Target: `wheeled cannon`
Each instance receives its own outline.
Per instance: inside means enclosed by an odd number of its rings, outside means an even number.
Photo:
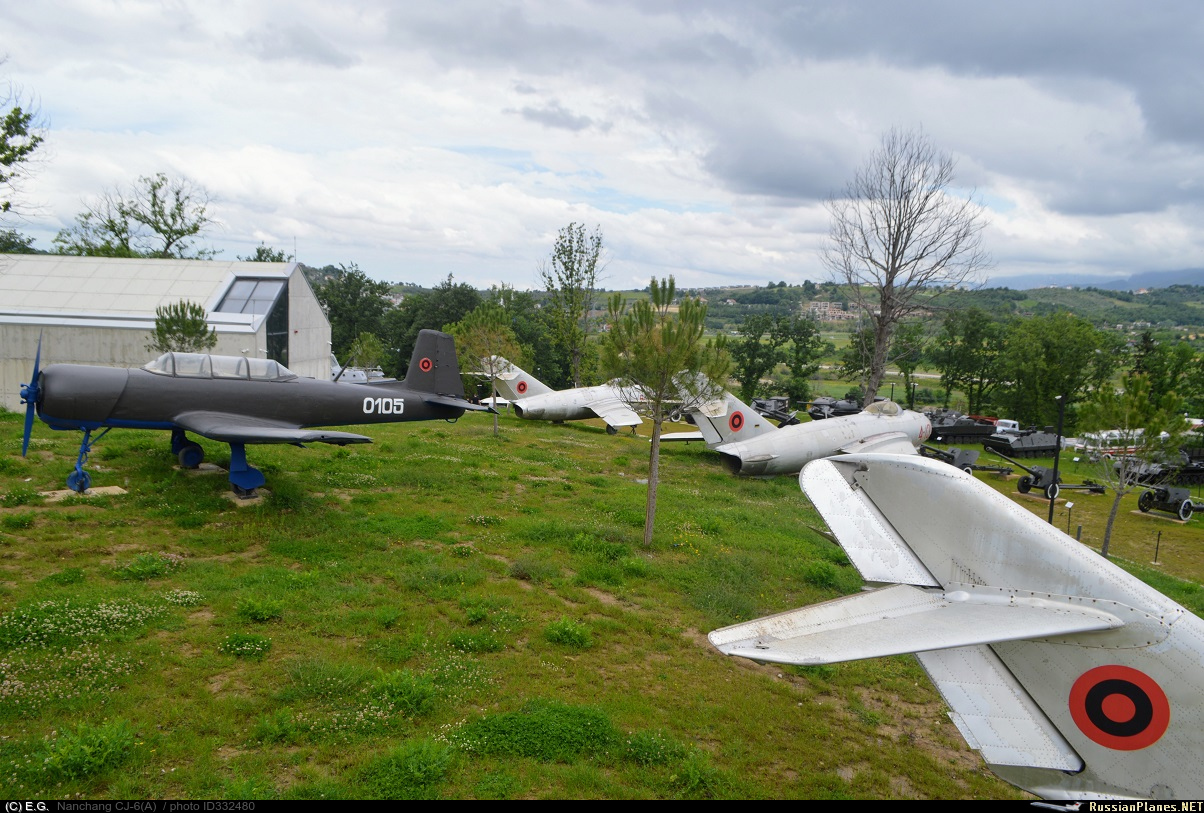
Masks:
[[[1188,488],[1164,486],[1149,489],[1143,492],[1138,498],[1138,507],[1144,514],[1152,510],[1159,510],[1177,515],[1179,519],[1185,522],[1191,519],[1194,509]]]
[[[1079,490],[1102,495],[1106,490],[1105,486],[1089,481],[1079,484],[1064,484],[1059,474],[1055,483],[1053,469],[1042,466],[1026,466],[996,451],[997,456],[1027,472],[1017,483],[1017,490],[1022,494],[1026,494],[1035,489],[1043,492],[1048,499],[1056,499],[1062,490]]]

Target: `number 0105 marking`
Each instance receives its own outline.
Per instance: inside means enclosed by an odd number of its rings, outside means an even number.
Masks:
[[[372,398],[371,397],[363,399],[363,412],[366,414],[395,414],[399,415],[403,413],[404,403],[404,399],[400,398]]]

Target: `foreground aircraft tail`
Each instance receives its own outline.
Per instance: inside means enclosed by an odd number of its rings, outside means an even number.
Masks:
[[[458,364],[453,337],[446,333],[427,329],[420,331],[415,346],[403,385],[407,388],[422,393],[425,403],[440,404],[475,411],[489,411],[488,407],[472,404],[466,400]]]
[[[484,364],[486,369],[492,368],[502,370],[493,377],[494,384],[499,394],[508,400],[512,401],[531,396],[550,393],[554,390],[541,382],[536,378],[502,357],[493,357],[494,365]]]
[[[964,472],[919,456],[867,454],[817,460],[800,474],[800,484],[862,576],[877,589],[717,630],[708,637],[721,652],[767,662],[818,664],[914,652],[951,709],[951,718],[967,741],[1001,778],[1043,797],[1055,799],[1144,798],[1204,798],[1204,778],[1197,763],[1204,750],[1204,682],[1198,665],[1204,657],[1204,623],[1189,611]]]
[[[720,398],[698,407],[693,407],[686,410],[692,417],[708,446],[712,448],[726,443],[745,440],[777,430],[770,420],[762,416],[729,392],[724,391]]]

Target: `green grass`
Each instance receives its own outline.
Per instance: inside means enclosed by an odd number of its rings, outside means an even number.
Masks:
[[[48,503],[38,493],[59,488],[76,460],[77,438],[35,427],[31,458],[20,459],[21,417],[0,416],[0,528],[0,725],[0,768],[50,758],[54,771],[10,769],[4,780],[16,797],[237,799],[476,798],[1018,798],[1022,795],[990,775],[961,739],[915,659],[904,657],[804,669],[760,667],[715,653],[704,636],[716,627],[858,591],[862,582],[839,548],[808,528],[824,526],[793,480],[739,481],[696,444],[665,447],[655,540],[650,549],[641,543],[648,445],[645,436],[606,436],[599,422],[553,426],[501,416],[501,438],[493,438],[489,417],[363,428],[377,443],[359,448],[257,446],[248,454],[267,474],[271,496],[258,506],[229,502],[226,477],[174,471],[166,432],[112,431],[96,449],[94,486],[121,485],[128,494]],[[1175,599],[1199,607],[1203,516],[1184,526],[1125,515],[1131,523],[1113,549]],[[1073,510],[1095,536],[1093,497]],[[1157,529],[1163,530],[1158,566],[1150,565]],[[88,746],[98,755],[92,762],[71,756]],[[209,459],[221,461],[226,449],[210,443]]]

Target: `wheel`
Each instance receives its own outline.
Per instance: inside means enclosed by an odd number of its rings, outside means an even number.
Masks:
[[[1025,475],[1019,479],[1017,486],[1019,493],[1023,494],[1027,494],[1030,490],[1032,486],[1032,477]]]
[[[1189,521],[1193,513],[1194,507],[1190,499],[1185,499],[1180,505],[1178,512],[1178,515],[1181,520],[1185,522]]]
[[[89,489],[91,482],[90,476],[86,471],[75,470],[67,477],[67,484],[69,489],[81,494],[85,492]]]
[[[1138,501],[1138,507],[1141,512],[1149,512],[1153,506],[1155,498],[1153,491],[1146,490],[1140,495]]]
[[[204,451],[202,447],[195,443],[190,443],[181,448],[177,456],[179,464],[183,469],[197,469],[204,459]]]
[[[617,427],[612,426],[608,424],[606,426],[606,433],[609,435],[617,435],[618,431]]]
[[[1045,494],[1048,499],[1053,500],[1057,498],[1060,490],[1058,484],[1051,484],[1045,488]]]

